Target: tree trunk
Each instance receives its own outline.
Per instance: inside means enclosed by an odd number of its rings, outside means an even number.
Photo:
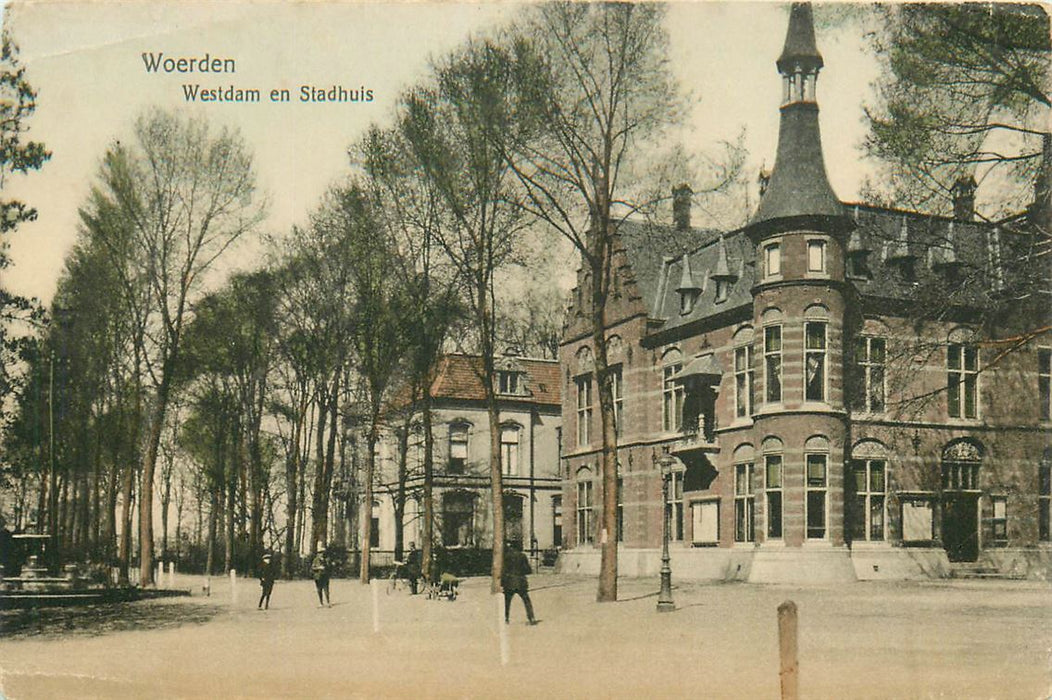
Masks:
[[[141,492],[139,502],[140,530],[140,585],[146,587],[154,584],[153,575],[154,544],[153,539],[153,484],[160,440],[166,414],[170,387],[171,365],[176,359],[171,356],[161,369],[161,380],[157,390],[156,403],[152,412],[147,437],[147,449],[142,466]]]
[[[378,436],[379,410],[377,398],[371,411],[369,432],[367,438],[367,448],[366,471],[364,478],[364,496],[361,514],[361,535],[360,549],[361,553],[359,579],[362,584],[369,584],[372,528],[373,480],[375,471],[376,447]]]
[[[397,481],[396,492],[393,506],[394,512],[394,531],[395,539],[394,546],[395,558],[401,561],[404,547],[404,530],[405,524],[404,519],[406,507],[407,495],[408,463],[408,445],[412,413],[410,410],[399,434],[399,460],[397,470]]]
[[[217,538],[218,518],[220,508],[220,504],[218,491],[212,490],[210,497],[209,520],[207,533],[206,556],[206,565],[205,572],[208,577],[214,574],[215,548]]]
[[[423,429],[424,433],[423,516],[422,554],[424,579],[429,581],[432,577],[434,528],[433,480],[433,453],[434,449],[433,426],[431,407],[430,381],[428,379],[423,394]]]
[[[122,492],[121,517],[121,535],[119,545],[119,583],[126,586],[129,582],[129,572],[131,548],[132,522],[132,502],[135,477],[135,460],[129,460],[124,472]]]

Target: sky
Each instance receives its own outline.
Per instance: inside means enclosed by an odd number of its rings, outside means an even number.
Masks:
[[[5,181],[5,195],[23,200],[38,210],[38,221],[22,225],[11,237],[13,266],[5,271],[4,285],[14,292],[50,302],[66,256],[77,237],[78,209],[86,198],[104,152],[112,141],[129,138],[134,118],[152,104],[207,116],[214,124],[238,127],[254,154],[259,184],[270,205],[263,230],[277,235],[305,222],[327,188],[350,170],[347,149],[371,123],[389,124],[399,92],[426,75],[429,59],[453,49],[473,33],[488,30],[513,17],[520,8],[512,3],[252,2],[37,1],[8,3],[3,21],[19,45],[28,80],[37,92],[37,110],[29,122],[29,137],[43,142],[54,155],[42,170]],[[689,96],[683,142],[688,153],[705,153],[745,130],[751,172],[774,165],[781,84],[774,65],[785,38],[788,4],[763,2],[680,2],[669,5],[670,67]],[[858,148],[864,134],[862,109],[877,71],[875,59],[864,51],[859,27],[843,22],[835,30],[819,31],[817,41],[826,63],[817,84],[825,155],[831,183],[842,200],[855,200],[867,170]],[[235,72],[206,74],[149,72],[142,53],[178,57],[234,59]],[[183,85],[260,89],[260,103],[187,102]],[[371,102],[300,102],[301,85],[373,90]],[[270,102],[271,89],[290,89],[290,103]]]

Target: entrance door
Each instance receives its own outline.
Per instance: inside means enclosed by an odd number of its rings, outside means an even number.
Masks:
[[[979,549],[978,530],[978,494],[944,492],[943,501],[942,536],[944,546],[950,562],[977,562]]]
[[[520,549],[524,546],[523,505],[524,497],[505,493],[504,498],[505,541],[517,545]]]

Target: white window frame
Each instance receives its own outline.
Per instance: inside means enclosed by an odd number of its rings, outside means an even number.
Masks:
[[[684,538],[684,524],[683,520],[684,512],[683,483],[684,471],[672,471],[670,475],[668,501],[665,505],[667,518],[669,518],[669,541],[674,542],[682,542]]]
[[[735,417],[740,418],[745,418],[750,416],[753,410],[754,386],[753,352],[755,347],[751,344],[736,347],[734,351],[735,399]]]
[[[470,424],[460,421],[454,421],[449,424],[449,435],[448,439],[449,459],[447,462],[447,472],[457,474],[466,473],[469,453],[470,433]],[[461,459],[462,461],[457,469],[453,469],[453,459]],[[457,456],[453,453],[460,451],[454,447],[462,447],[463,453],[462,457]]]
[[[764,404],[779,404],[783,401],[784,390],[782,379],[784,375],[783,352],[783,329],[781,324],[771,324],[763,327],[764,383]],[[771,385],[772,367],[772,360],[777,362],[778,393],[776,398],[772,397]],[[777,349],[773,350],[769,348],[769,335],[770,331],[777,331]]]
[[[823,320],[812,320],[804,322],[804,340],[805,344],[804,363],[804,400],[811,402],[828,402],[828,322]],[[816,362],[816,369],[821,372],[821,379],[820,396],[816,397],[808,396],[810,385],[808,378],[812,361]],[[811,336],[810,331],[812,326],[821,326],[821,347],[811,347]]]
[[[611,388],[613,403],[615,426],[615,435],[619,437],[623,434],[623,421],[624,405],[623,382],[623,365],[616,365],[610,369],[611,375]]]
[[[676,381],[672,378],[682,369],[682,364],[678,362],[663,366],[662,403],[662,428],[664,432],[679,432],[682,428],[682,417],[685,389],[682,383]]]
[[[886,410],[887,402],[887,374],[886,369],[887,347],[887,341],[884,337],[876,336],[860,336],[856,348],[856,367],[861,376],[861,397],[853,397],[852,404],[866,413],[881,413]],[[878,382],[874,379],[874,375],[879,375],[879,390],[880,402],[879,407],[873,399],[876,386]],[[875,358],[874,346],[877,342],[884,346],[879,362]]]
[[[781,277],[781,248],[780,241],[774,241],[763,246],[763,271],[764,279],[776,279]]]
[[[514,424],[506,424],[501,426],[501,433],[500,437],[501,449],[501,457],[502,471],[505,476],[519,476],[519,459],[521,452],[520,446],[522,430],[521,426]],[[510,436],[514,436],[514,440],[506,439]]]
[[[576,537],[578,545],[594,544],[595,538],[593,519],[594,503],[594,483],[589,474],[588,478],[579,478],[576,483],[576,492],[577,496],[576,503]]]
[[[829,454],[825,452],[806,452],[804,458],[804,485],[805,493],[804,506],[805,514],[804,521],[805,539],[809,541],[825,541],[829,539],[830,522],[829,513],[829,461]],[[811,517],[812,513],[811,494],[821,494],[822,498],[821,514],[822,520],[820,535],[812,535]],[[820,465],[822,470],[821,483],[813,483],[811,472],[812,463]]]
[[[764,464],[765,534],[766,540],[779,541],[784,540],[784,512],[785,508],[784,495],[784,460],[782,452],[771,452],[763,454]],[[772,526],[772,495],[778,495],[778,532],[774,534]],[[777,462],[777,469],[778,483],[772,487],[770,477],[772,465]]]
[[[734,542],[739,543],[755,542],[755,465],[753,461],[735,463],[734,490]]]
[[[949,417],[976,421],[981,416],[980,403],[980,351],[977,345],[969,343],[948,343],[947,348],[947,409]],[[968,368],[969,353],[974,353],[974,367]],[[971,397],[973,413],[968,413],[968,401]]]
[[[849,473],[851,480],[851,493],[847,495],[855,499],[854,509],[856,518],[860,516],[863,531],[861,536],[852,530],[849,534],[853,541],[882,542],[887,541],[887,512],[888,462],[882,458],[863,458],[852,459]],[[880,499],[880,535],[874,538],[873,523],[874,501]],[[874,488],[874,472],[878,465],[882,476],[882,490]],[[859,489],[856,474],[861,471],[864,488]],[[859,502],[863,504],[860,509]]]
[[[577,376],[575,380],[577,403],[576,407],[577,429],[577,447],[585,447],[590,445],[591,423],[593,413],[592,394],[592,373],[586,373]]]
[[[807,269],[808,273],[827,274],[827,241],[824,239],[808,239],[806,244],[807,246]]]

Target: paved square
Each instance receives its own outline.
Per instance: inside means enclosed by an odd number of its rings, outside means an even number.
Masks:
[[[821,588],[678,582],[674,591],[678,609],[672,614],[655,613],[657,580],[622,580],[620,603],[595,604],[595,580],[555,575],[531,576],[532,595],[541,625],[528,627],[520,601],[514,600],[508,633],[510,663],[501,665],[497,601],[489,594],[486,579],[466,579],[456,602],[432,601],[400,591],[379,594],[380,632],[374,633],[371,589],[349,580],[333,580],[331,609],[318,608],[311,581],[277,582],[269,612],[255,610],[259,589],[255,580],[241,580],[237,606],[231,606],[229,584],[215,579],[211,598],[198,597],[201,578],[179,577],[176,584],[196,587],[194,598],[134,604],[101,624],[92,621],[106,616],[90,611],[45,611],[32,618],[3,613],[6,640],[0,647],[3,695],[17,700],[58,697],[294,697],[539,698],[636,697],[775,698],[779,695],[776,608],[783,600],[793,599],[799,607],[800,691],[803,698],[1044,698],[1052,694],[1052,592],[1047,584],[1015,581],[864,583]]]

